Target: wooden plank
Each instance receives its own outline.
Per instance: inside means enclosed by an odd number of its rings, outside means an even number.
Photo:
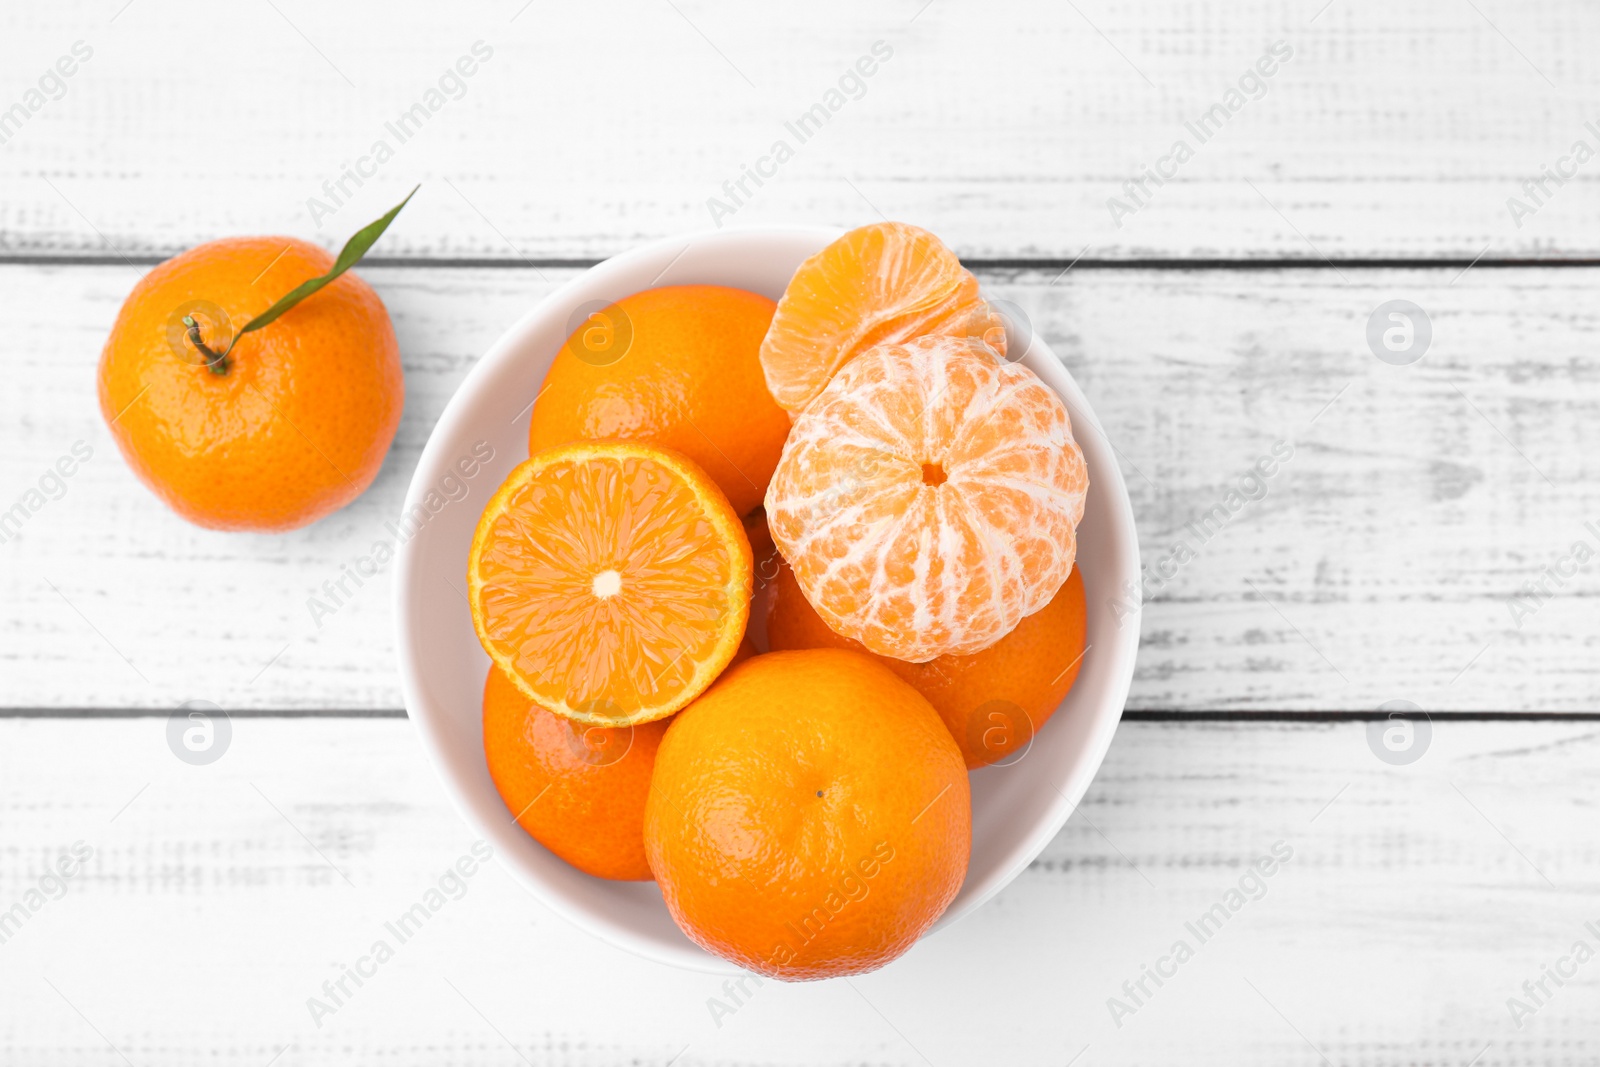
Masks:
[[[643,962],[586,936],[532,901],[491,859],[318,1028],[306,1003],[391,933],[383,926],[418,901],[472,845],[402,721],[235,719],[230,749],[207,768],[181,764],[166,747],[164,717],[129,720],[0,720],[0,906],[10,909],[76,841],[94,855],[0,943],[0,1049],[6,1062],[120,1063],[110,1044],[135,1064],[362,1062],[616,1064],[1060,1063],[1271,1065],[1328,1063],[1463,1065],[1595,1060],[1600,1022],[1592,960],[1518,1027],[1506,1004],[1581,939],[1594,948],[1596,849],[1578,829],[1600,799],[1593,723],[1437,723],[1422,759],[1399,768],[1369,751],[1364,724],[1126,723],[1082,806],[1040,858],[992,903],[887,969],[849,984],[764,985],[720,1020],[707,1004],[730,1000],[719,979]],[[1107,1004],[1181,940],[1195,953],[1117,1025]],[[1244,879],[1247,896],[1203,944],[1188,927]],[[1290,857],[1258,882],[1245,875],[1273,847]]]
[[[426,189],[384,243],[385,256],[601,257],[665,234],[715,225],[871,221],[881,213],[931,226],[967,257],[1138,258],[1600,256],[1600,203],[1590,194],[1599,163],[1562,163],[1578,139],[1600,148],[1592,106],[1600,74],[1587,60],[1600,36],[1600,12],[1557,0],[1466,4],[1168,0],[1063,4],[922,0],[867,6],[836,0],[785,10],[712,2],[528,6],[516,0],[397,7],[371,0],[331,8],[303,0],[225,7],[192,0],[109,5],[81,0],[0,13],[0,110],[24,106],[0,144],[0,252],[18,255],[160,255],[225,234],[288,231],[334,245],[421,180]],[[1250,70],[1281,39],[1291,55],[1256,85]],[[1161,165],[1174,177],[1131,198],[1122,185]],[[1560,165],[1576,178],[1526,194],[1521,183]],[[802,139],[790,125],[821,103],[828,122]],[[30,97],[62,56],[76,72]],[[771,176],[727,192],[751,168]],[[415,127],[390,126],[421,104]],[[1113,220],[1112,197],[1137,210]],[[80,65],[70,54],[78,41],[93,54]],[[863,56],[872,76],[852,81]],[[1534,213],[1513,216],[1512,196]],[[471,77],[450,74],[464,56]]]
[[[1593,562],[1567,579],[1542,578],[1581,542],[1600,547],[1600,423],[1593,270],[1159,271],[986,272],[987,291],[1020,307],[1082,383],[1124,461],[1153,598],[1136,617],[1144,638],[1129,707],[1172,710],[1360,710],[1403,698],[1437,710],[1569,712],[1600,708],[1600,633]],[[314,619],[307,600],[386,537],[422,443],[452,390],[500,329],[572,272],[487,269],[379,268],[366,271],[392,310],[407,366],[408,406],[394,449],[374,487],[354,505],[312,528],[283,536],[226,535],[192,528],[170,514],[132,478],[101,423],[92,387],[97,350],[134,275],[130,268],[0,267],[0,328],[14,353],[0,405],[0,511],[10,508],[80,441],[94,453],[0,550],[0,707],[164,707],[203,698],[230,708],[397,709],[388,570],[369,580],[331,617]],[[1375,306],[1399,296],[1418,302],[1432,319],[1432,348],[1411,367],[1380,363],[1366,346],[1366,322]],[[1293,448],[1254,501],[1227,497],[1231,490],[1260,491],[1248,472],[1276,446]],[[460,506],[479,506],[491,487],[474,485]],[[1528,596],[1524,583],[1542,581],[1553,595]]]

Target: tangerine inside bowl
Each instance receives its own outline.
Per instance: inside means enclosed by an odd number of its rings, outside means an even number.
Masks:
[[[480,701],[490,660],[478,644],[463,587],[469,549],[481,510],[491,494],[527,453],[529,411],[557,351],[587,312],[635,292],[661,285],[710,284],[746,288],[778,300],[798,264],[844,232],[832,227],[708,231],[659,241],[606,260],[544,298],[493,345],[458,388],[430,435],[405,498],[395,589],[398,658],[405,702],[430,761],[469,825],[493,847],[500,862],[545,904],[583,929],[621,948],[663,963],[713,973],[737,974],[738,968],[698,948],[674,925],[654,882],[605,882],[570,867],[518,828],[488,774],[483,747]],[[1065,823],[1096,773],[1117,726],[1131,682],[1139,632],[1136,617],[1119,622],[1112,603],[1139,578],[1138,543],[1127,490],[1111,449],[1082,391],[1044,341],[1007,313],[1009,355],[1035,371],[1064,401],[1088,466],[1090,486],[1077,555],[1087,597],[1086,651],[1074,687],[1023,755],[972,773],[972,851],[965,885],[932,931],[948,927],[995,895],[1031,862]]]

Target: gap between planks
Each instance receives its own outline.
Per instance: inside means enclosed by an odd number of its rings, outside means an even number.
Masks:
[[[1359,270],[1600,268],[1600,257],[1547,258],[1379,257],[1317,258],[1308,257],[1242,258],[1099,258],[1019,257],[1015,258],[962,258],[963,265],[972,270],[1063,271],[1068,269],[1120,271],[1170,270],[1175,271],[1271,271],[1344,269]],[[371,256],[360,261],[363,268],[436,269],[523,269],[587,270],[611,258],[395,257]],[[155,267],[183,250],[161,255],[71,254],[0,254],[0,266]]]
[[[1391,713],[1380,709],[1310,711],[1166,710],[1125,710],[1120,717],[1124,721],[1185,723],[1190,722],[1280,723],[1295,725],[1385,720]],[[168,717],[177,710],[169,707],[101,708],[0,707],[0,719],[123,719]],[[1600,721],[1600,711],[1540,712],[1423,709],[1423,714],[1432,721],[1474,722],[1571,722]],[[350,719],[407,719],[407,710],[396,708],[352,709],[285,709],[224,709],[230,718],[251,719],[313,719],[331,721]]]

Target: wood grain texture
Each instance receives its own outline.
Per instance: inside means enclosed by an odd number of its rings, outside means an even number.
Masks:
[[[985,287],[1015,304],[1071,368],[1119,451],[1141,534],[1151,600],[1128,624],[1142,625],[1142,646],[1130,708],[1163,710],[1369,710],[1392,698],[1437,710],[1568,712],[1600,709],[1600,617],[1594,563],[1512,612],[1525,583],[1560,564],[1576,541],[1600,548],[1600,373],[1591,355],[1599,338],[1594,271],[1522,270],[985,272]],[[0,336],[6,337],[8,386],[0,393],[0,512],[24,498],[77,441],[94,455],[0,548],[0,707],[170,707],[205,698],[228,708],[398,709],[387,569],[360,587],[332,617],[314,618],[307,602],[378,543],[397,510],[424,439],[456,385],[503,325],[571,275],[569,270],[379,268],[366,271],[394,315],[408,376],[406,413],[386,466],[359,502],[319,524],[287,536],[220,534],[190,527],[136,482],[108,437],[93,396],[98,348],[134,275],[132,268],[0,266]],[[1368,314],[1402,296],[1425,307],[1435,340],[1421,362],[1401,368],[1378,362],[1364,339]],[[1192,525],[1244,487],[1258,458],[1292,446],[1294,455],[1263,481],[1266,495],[1249,500],[1204,540]],[[477,486],[456,506],[479,507],[493,487]],[[1193,558],[1166,566],[1180,540]]]
[[[327,1063],[460,1064],[1064,1064],[1141,1064],[1292,1065],[1324,1062],[1449,1067],[1594,1061],[1600,1023],[1592,961],[1517,1029],[1505,1002],[1589,933],[1600,854],[1582,828],[1600,797],[1600,737],[1591,723],[1437,723],[1424,757],[1407,768],[1382,764],[1368,748],[1363,725],[1125,723],[1084,803],[1036,862],[993,902],[883,971],[848,983],[764,984],[719,1025],[707,1002],[729,999],[718,979],[648,964],[592,939],[545,910],[491,860],[319,1028],[305,1001],[358,960],[472,845],[403,721],[237,719],[228,752],[210,767],[187,767],[167,751],[164,717],[116,721],[0,721],[0,907],[22,900],[60,853],[81,841],[94,857],[0,945],[0,1057],[9,1063],[122,1064],[109,1043],[136,1065]],[[1186,926],[1226,896],[1273,845],[1292,854],[1204,944]],[[1195,953],[1118,1028],[1106,1004],[1184,938]]]
[[[292,232],[334,245],[421,180],[425,190],[384,243],[385,256],[600,257],[665,234],[723,224],[874,221],[880,213],[929,225],[967,257],[1138,258],[1600,256],[1599,161],[1534,200],[1520,189],[1593,133],[1600,11],[1559,0],[1359,3],[1348,0],[1150,0],[1039,4],[1022,0],[902,0],[869,6],[835,0],[779,10],[703,0],[633,0],[616,8],[474,0],[442,6],[294,1],[222,6],[194,0],[74,1],[0,13],[0,109],[36,101],[0,143],[0,252],[16,255],[162,255],[226,233]],[[1203,142],[1191,129],[1279,39],[1294,53]],[[1193,152],[1133,215],[1114,222],[1107,202],[1184,139]],[[893,52],[858,89],[848,81],[825,125],[803,141],[787,126],[827,96],[879,40]],[[26,93],[80,40],[93,54],[72,76],[33,99]],[[493,53],[460,82],[438,83],[480,40]],[[388,127],[417,104],[438,105],[403,136]],[[322,187],[357,166],[367,173],[334,200]],[[731,194],[722,188],[758,166],[770,176]],[[1507,207],[1515,195],[1537,211],[1518,221]],[[715,196],[738,211],[719,220],[708,203]],[[330,218],[308,204],[314,196],[339,209]],[[778,140],[793,152],[772,164]]]
[[[1599,950],[1596,724],[1559,716],[1600,710],[1598,568],[1573,550],[1600,551],[1600,379],[1594,269],[1461,269],[1471,260],[1600,258],[1599,160],[1527,193],[1580,140],[1600,148],[1600,8],[1563,2],[1308,0],[901,0],[774,7],[693,0],[590,6],[483,0],[427,5],[71,0],[0,10],[0,1007],[0,1062],[24,1064],[855,1064],[1342,1064],[1477,1067],[1598,1060],[1600,961],[1556,985],[1546,975],[1579,942]],[[458,382],[505,325],[576,272],[544,261],[597,259],[665,234],[712,226],[873,221],[884,215],[929,225],[968,258],[1055,265],[982,271],[987,293],[1015,303],[1086,388],[1129,482],[1150,580],[1130,706],[1180,718],[1126,723],[1081,807],[1035,863],[989,905],[884,971],[850,983],[761,986],[744,1002],[714,980],[636,960],[566,925],[489,862],[460,884],[444,876],[473,846],[403,721],[399,709],[387,570],[318,624],[306,601],[384,540],[424,440]],[[363,271],[390,307],[407,366],[407,413],[379,480],[354,506],[291,536],[221,535],[184,525],[135,482],[104,429],[92,386],[100,343],[137,273],[162,256],[222,234],[289,232],[333,247],[420,181],[424,188]],[[1400,697],[1437,711],[1542,713],[1541,721],[1436,722],[1421,760],[1394,767],[1376,757],[1365,722],[1250,721],[1248,713],[1365,711]],[[180,763],[167,744],[167,709],[198,698],[235,710],[290,709],[302,718],[234,716],[228,753],[207,768]],[[1394,298],[1422,305],[1434,338],[1420,363],[1390,367],[1368,350],[1368,316]],[[1278,39],[1294,54],[1203,144],[1192,124]],[[396,954],[318,1026],[306,1005],[384,938]],[[1195,151],[1166,185],[1123,190],[1182,138]],[[1232,261],[1213,270],[1060,269],[1082,261]],[[403,945],[386,926],[437,888],[445,903]],[[1182,939],[1195,951],[1164,984],[1128,991]],[[839,87],[837,112],[804,142],[789,125]],[[1189,925],[1241,888],[1240,905],[1204,944]],[[728,190],[782,142],[793,151],[759,187]],[[881,41],[889,51],[856,95],[839,80]],[[326,190],[381,142],[394,152],[359,183]],[[1355,269],[1362,258],[1454,262],[1436,269]],[[45,876],[75,846],[91,858],[62,884]],[[1273,847],[1293,853],[1269,879],[1246,880]],[[480,41],[473,74],[440,81]],[[1193,712],[1245,713],[1244,722],[1183,721]],[[1259,260],[1301,260],[1317,269],[1249,269]],[[47,76],[81,42],[71,77]]]

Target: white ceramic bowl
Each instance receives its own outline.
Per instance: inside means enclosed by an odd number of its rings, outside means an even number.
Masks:
[[[488,775],[482,747],[481,696],[489,660],[476,639],[464,590],[469,545],[483,505],[511,469],[527,456],[527,412],[580,304],[612,300],[662,284],[719,284],[753,290],[777,300],[798,264],[843,232],[829,227],[706,232],[651,243],[597,265],[544,299],[509,329],[476,365],[450,401],[425,447],[406,498],[406,515],[423,516],[398,551],[396,593],[399,664],[406,704],[429,758],[466,821],[493,846],[501,862],[541,900],[586,931],[649,959],[702,971],[731,974],[737,969],[695,946],[673,923],[654,883],[611,882],[587,876],[555,857],[517,827]],[[1081,390],[1043,341],[1035,337],[1022,360],[1063,398],[1088,465],[1090,487],[1077,550],[1088,602],[1087,649],[1075,686],[1024,756],[1008,766],[983,768],[972,775],[973,835],[969,871],[960,893],[933,929],[945,928],[992,897],[1026,867],[1065,823],[1098,769],[1118,723],[1132,677],[1139,630],[1137,616],[1120,626],[1109,604],[1127,580],[1139,581],[1138,547],[1130,503],[1115,459]],[[1012,350],[1027,342],[1026,330],[1011,329]]]

